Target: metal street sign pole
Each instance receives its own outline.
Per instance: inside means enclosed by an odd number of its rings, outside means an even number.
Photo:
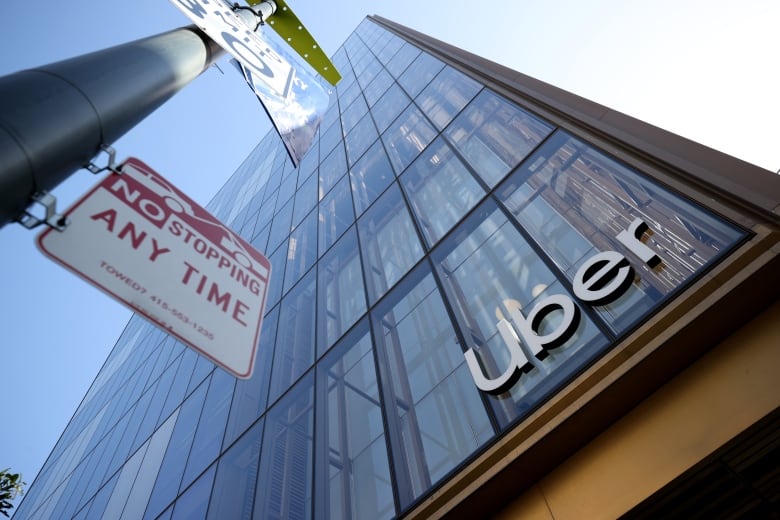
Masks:
[[[189,26],[89,54],[0,77],[0,227],[25,215],[25,209],[76,171],[86,166],[106,146],[114,142],[206,69],[224,53],[223,49],[195,26]],[[255,14],[249,10],[241,10],[238,14],[249,24],[258,23]]]

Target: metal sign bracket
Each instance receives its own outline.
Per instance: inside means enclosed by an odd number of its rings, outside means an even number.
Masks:
[[[101,167],[94,163],[95,158],[84,167],[95,175],[107,170],[119,174],[122,172],[117,169],[116,158],[116,152],[114,148],[109,145],[101,144],[100,150],[108,155],[108,161],[106,166]]]
[[[25,210],[23,214],[18,217],[17,221],[27,229],[32,229],[42,224],[45,224],[58,231],[64,231],[70,222],[68,218],[56,212],[56,198],[52,194],[45,191],[35,192],[31,197],[32,203],[30,207],[36,203],[42,205],[45,209],[45,216],[40,218],[30,213],[29,208]]]

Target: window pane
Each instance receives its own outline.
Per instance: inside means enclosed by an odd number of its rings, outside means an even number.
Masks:
[[[364,214],[358,222],[358,226],[363,255],[370,302],[375,302],[422,257],[423,251],[418,239],[412,221],[397,185],[393,184]]]
[[[317,465],[316,476],[318,490],[322,485],[324,502],[317,504],[316,518],[382,519],[392,517],[395,512],[382,414],[377,384],[371,337],[367,320],[351,331],[317,366],[317,442]]]
[[[301,224],[294,228],[288,243],[287,264],[285,273],[285,284],[284,291],[287,292],[314,263],[317,257],[317,212],[311,211]]]
[[[284,298],[281,303],[279,322],[269,398],[269,402],[273,402],[277,398],[299,377],[313,364],[315,352],[315,336],[316,270],[312,269]]]
[[[354,100],[342,114],[342,119],[343,131],[345,135],[349,133],[357,123],[368,111],[368,107],[362,96],[360,96]],[[358,96],[360,91],[358,89]]]
[[[356,213],[360,216],[368,207],[390,184],[394,178],[394,174],[381,142],[375,142],[370,149],[350,170],[350,178]]]
[[[279,306],[264,317],[254,370],[251,378],[237,381],[233,398],[223,446],[227,446],[246,430],[266,409],[269,382],[271,377],[271,367],[275,341]]]
[[[215,464],[209,470],[198,479],[175,503],[171,520],[189,520],[205,518],[215,472]]]
[[[313,419],[314,400],[313,389],[313,372],[309,373],[282,399],[267,414],[261,455],[254,515],[256,520],[275,519],[294,520],[310,518],[312,513]]]
[[[594,307],[615,331],[623,331],[711,260],[727,250],[742,234],[729,225],[707,214],[696,206],[669,192],[594,148],[563,132],[558,132],[497,190],[498,196],[568,278],[573,281],[578,268],[599,251],[617,251],[625,255],[639,274],[625,294],[614,302]],[[627,229],[638,216],[649,225],[647,244],[662,260],[661,265],[651,267],[636,256],[615,237]]]
[[[439,138],[414,162],[400,178],[401,183],[409,199],[415,217],[429,245],[433,245],[485,195],[484,191],[442,138]]]
[[[334,105],[336,121],[325,130],[320,132],[320,157],[326,157],[343,138],[342,130],[338,112],[338,105]]]
[[[378,137],[372,118],[367,114],[348,135],[345,139],[346,149],[350,164],[354,164]]]
[[[273,253],[269,258],[272,268],[268,286],[268,290],[266,300],[266,308],[271,308],[278,302],[282,292],[284,276],[285,274],[286,258],[288,251],[286,239]]]
[[[234,389],[237,378],[220,369],[216,369],[212,375],[204,405],[190,452],[189,457],[180,488],[184,488],[207,467],[219,455]]]
[[[155,518],[178,494],[179,486],[185,467],[204,401],[208,384],[201,384],[182,405],[158,475],[144,518],[149,519]]]
[[[318,263],[319,279],[318,304],[319,314],[318,323],[320,331],[317,352],[322,353],[336,341],[366,310],[365,296],[362,271],[355,227],[353,226],[328,252]]]
[[[418,105],[439,130],[444,129],[450,122],[482,88],[480,84],[448,65],[433,80],[416,99]]]
[[[393,82],[392,76],[384,69],[382,69],[364,91],[364,94],[369,106],[373,106],[376,102]]]
[[[438,134],[419,109],[414,106],[410,106],[388,129],[382,136],[389,157],[396,173],[401,173]]]
[[[452,141],[474,169],[490,187],[494,186],[552,131],[552,127],[488,90],[483,90],[472,102],[451,124],[446,131],[447,137]]]
[[[341,235],[355,220],[349,184],[349,179],[346,175],[320,203],[319,210],[319,253],[323,254]]]
[[[322,199],[341,178],[347,171],[347,166],[345,154],[343,146],[339,145],[329,156],[324,159],[319,169],[319,177],[320,181],[319,188],[319,199]]]
[[[221,456],[218,465],[207,518],[215,520],[248,518],[251,514],[254,498],[263,426],[263,421],[259,420],[226,452]]]
[[[398,78],[414,59],[420,54],[420,49],[409,43],[404,43],[400,50],[393,57],[387,64],[387,69],[394,77]]]
[[[380,133],[384,131],[392,122],[411,102],[410,98],[406,95],[397,83],[393,83],[378,102],[376,103],[371,112]]]
[[[496,379],[508,369],[511,345],[505,344],[500,328],[503,323],[520,331],[515,312],[525,318],[536,304],[552,294],[571,296],[534,250],[489,198],[446,240],[434,252],[433,257],[441,274],[446,293],[464,333],[468,348],[473,350],[488,378]],[[567,372],[558,368],[580,350],[585,358],[598,352],[608,342],[584,312],[580,312],[579,323],[567,341],[559,346],[545,350],[537,358],[526,342],[522,342],[522,351],[528,363],[518,382],[511,387],[510,394],[494,399],[506,422],[522,414],[563,378]],[[539,325],[538,337],[555,330],[564,317],[560,311],[555,311]],[[473,379],[469,384],[475,386]]]
[[[298,190],[295,196],[294,204],[293,225],[298,225],[305,216],[315,207],[318,200],[318,176],[310,176]]]
[[[427,53],[422,52],[411,64],[401,76],[398,81],[401,86],[405,89],[410,96],[414,98],[431,80],[445,65],[440,61]]]
[[[293,206],[292,201],[288,201],[286,205],[277,213],[273,220],[270,233],[268,245],[268,249],[275,250],[283,240],[289,236],[292,224],[292,214]]]
[[[406,492],[401,495],[402,507],[420,496],[493,436],[493,430],[476,387],[472,384],[462,351],[427,264],[423,265],[382,302],[372,314],[375,330],[379,335],[380,367],[389,417],[390,431],[401,451],[394,454],[396,479],[405,483]]]

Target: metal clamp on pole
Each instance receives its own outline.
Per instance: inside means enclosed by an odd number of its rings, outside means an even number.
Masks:
[[[277,8],[276,2],[273,0],[266,0],[253,7],[245,6],[235,3],[232,6],[232,10],[237,13],[240,11],[249,11],[256,17],[257,23],[252,31],[256,32],[260,26],[265,25],[265,21],[275,13]],[[244,23],[248,22],[245,18]]]
[[[116,167],[116,152],[114,148],[108,145],[102,144],[100,147],[101,151],[106,153],[108,156],[108,162],[106,166],[101,167],[93,163],[94,159],[87,164],[85,168],[94,174],[98,174],[104,171],[108,170],[114,173],[121,174],[121,173]]]
[[[17,219],[19,223],[28,229],[32,229],[42,224],[45,224],[59,231],[64,231],[70,222],[65,216],[56,212],[56,198],[50,193],[44,191],[34,193],[31,197],[32,203],[30,207],[36,203],[42,205],[45,209],[45,215],[42,219],[29,212],[29,207]]]

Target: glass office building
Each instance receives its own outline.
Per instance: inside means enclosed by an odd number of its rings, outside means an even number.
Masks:
[[[523,514],[534,509],[535,493],[544,495],[550,515],[566,518],[566,483],[618,475],[632,490],[602,506],[604,515],[641,513],[668,499],[667,485],[682,486],[729,442],[777,417],[775,406],[753,370],[747,390],[756,413],[728,423],[735,427],[682,462],[661,434],[646,441],[662,454],[646,452],[659,466],[640,477],[610,461],[617,444],[631,438],[614,430],[647,420],[659,425],[637,427],[644,433],[689,431],[701,415],[671,418],[644,408],[671,385],[679,387],[671,402],[686,403],[687,374],[723,350],[722,343],[749,325],[776,338],[777,307],[778,248],[777,181],[759,169],[686,141],[374,16],[365,19],[332,57],[342,76],[311,150],[295,169],[276,133],[268,133],[207,208],[270,258],[273,268],[253,377],[239,381],[137,316],[132,318],[15,515],[15,519],[372,518]],[[759,341],[736,340],[742,347],[725,350],[747,363],[751,347],[760,351],[757,365],[771,367],[776,350]],[[580,488],[580,513],[587,510],[587,490]],[[583,457],[607,463],[584,470]],[[627,453],[646,449],[638,438]],[[667,471],[666,458],[682,465]],[[773,503],[764,496],[757,507]]]

